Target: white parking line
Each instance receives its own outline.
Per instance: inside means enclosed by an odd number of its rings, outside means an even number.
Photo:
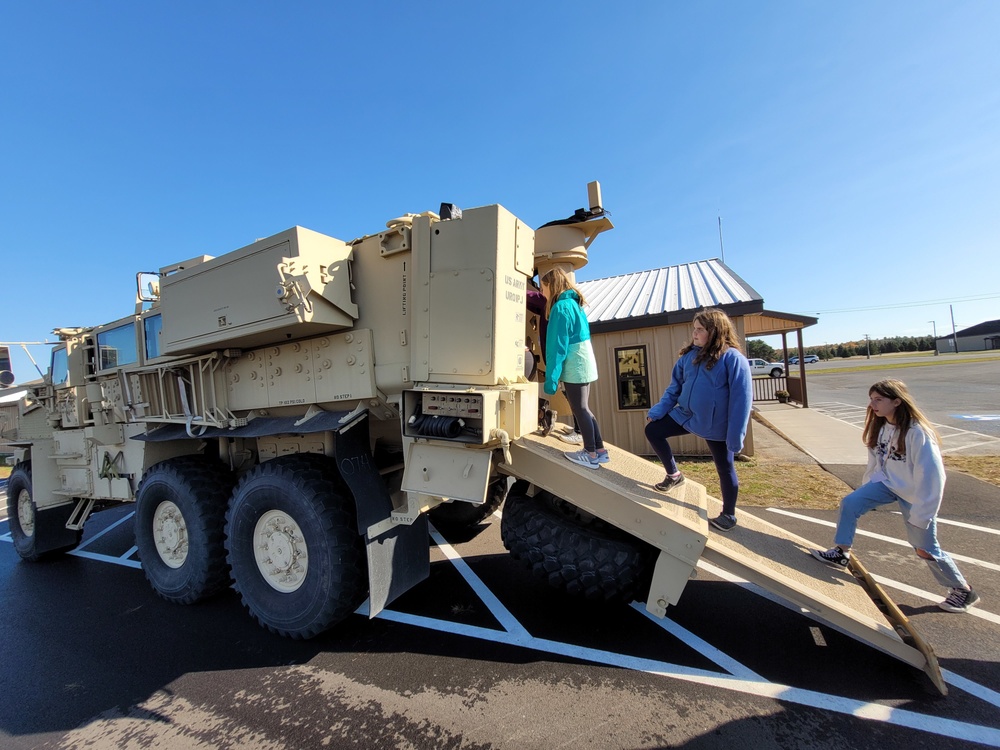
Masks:
[[[856,700],[768,681],[685,629],[669,621],[663,624],[663,629],[731,673],[724,674],[536,637],[532,636],[496,598],[453,547],[432,530],[432,536],[444,542],[438,546],[505,629],[498,630],[388,610],[381,611],[376,618],[457,635],[526,648],[545,653],[658,675],[663,677],[780,701],[917,730],[936,735],[979,743],[1000,748],[1000,730],[993,728],[929,715],[870,702]],[[1000,705],[995,692],[958,675],[944,674],[948,683],[995,705]],[[140,562],[77,550],[69,554],[97,561],[140,568]],[[102,536],[130,518],[131,513],[95,536]],[[368,616],[368,601],[358,608],[357,614]],[[0,540],[11,541],[10,533],[5,533]]]
[[[767,510],[774,513],[794,518],[827,527],[836,528],[836,523],[777,508],[768,508]],[[953,559],[991,570],[1000,572],[1000,565],[975,558],[948,552]],[[894,545],[912,548],[908,541],[858,529],[857,535],[880,540]]]
[[[960,452],[986,445],[996,445],[1000,449],[1000,439],[992,436],[947,425],[936,423],[932,423],[941,437],[941,451],[942,455]],[[866,408],[840,402],[821,402],[811,404],[810,408],[818,412],[855,426],[863,426],[866,414]],[[963,441],[974,440],[977,442],[969,443]],[[953,445],[958,441],[960,445]]]

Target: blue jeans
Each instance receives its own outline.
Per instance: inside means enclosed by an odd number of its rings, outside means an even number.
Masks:
[[[712,454],[720,482],[723,505],[723,513],[727,515],[735,515],[739,485],[734,463],[734,454],[728,450],[725,441],[705,440]],[[677,465],[670,447],[667,438],[691,433],[667,415],[659,419],[647,423],[645,429],[646,438],[668,473],[672,474],[678,471]]]
[[[853,543],[860,517],[874,508],[896,502],[903,515],[908,542],[917,550],[921,550],[930,555],[930,559],[923,558],[937,581],[947,588],[968,588],[968,584],[950,556],[940,548],[936,535],[936,518],[932,519],[928,529],[922,529],[910,524],[909,519],[912,505],[894,493],[882,482],[869,482],[848,495],[841,501],[839,518],[834,539],[836,545],[849,548]]]

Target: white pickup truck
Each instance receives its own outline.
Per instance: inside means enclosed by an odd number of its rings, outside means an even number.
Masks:
[[[784,374],[784,365],[780,363],[772,363],[760,358],[750,358],[749,361],[751,372],[753,376],[762,375],[768,375],[775,378]]]

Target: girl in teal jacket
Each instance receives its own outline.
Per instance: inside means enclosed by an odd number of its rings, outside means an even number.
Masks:
[[[584,450],[564,453],[567,459],[579,465],[594,469],[610,460],[602,439],[597,421],[589,407],[590,384],[598,378],[596,361],[590,339],[589,325],[583,309],[585,298],[561,268],[553,268],[543,275],[540,281],[541,290],[547,301],[547,325],[545,351],[546,374],[544,388],[546,394],[555,396],[560,382],[564,383],[566,396],[583,439]]]
[[[648,441],[666,468],[666,479],[653,486],[661,492],[684,482],[667,439],[689,433],[705,439],[711,452],[720,480],[723,507],[722,514],[709,521],[717,530],[728,531],[736,525],[735,511],[739,485],[734,462],[735,454],[742,450],[752,404],[752,378],[748,362],[739,349],[738,337],[730,319],[719,309],[707,309],[695,314],[692,326],[692,342],[679,352],[680,358],[673,368],[671,382],[660,401],[649,410],[645,432]]]

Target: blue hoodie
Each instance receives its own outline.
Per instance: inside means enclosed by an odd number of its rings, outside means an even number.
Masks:
[[[544,387],[545,394],[552,395],[556,393],[559,382],[586,384],[597,380],[597,366],[590,339],[589,325],[579,300],[579,296],[575,290],[567,290],[558,297],[551,308],[547,325],[545,353],[546,377]]]
[[[695,364],[694,359],[701,351],[699,347],[694,347],[678,359],[672,371],[671,382],[660,401],[649,410],[648,417],[654,421],[668,415],[690,433],[708,440],[725,441],[729,451],[736,453],[742,450],[752,403],[752,377],[747,359],[738,350],[730,348],[725,351],[712,369],[707,369],[704,362]]]

